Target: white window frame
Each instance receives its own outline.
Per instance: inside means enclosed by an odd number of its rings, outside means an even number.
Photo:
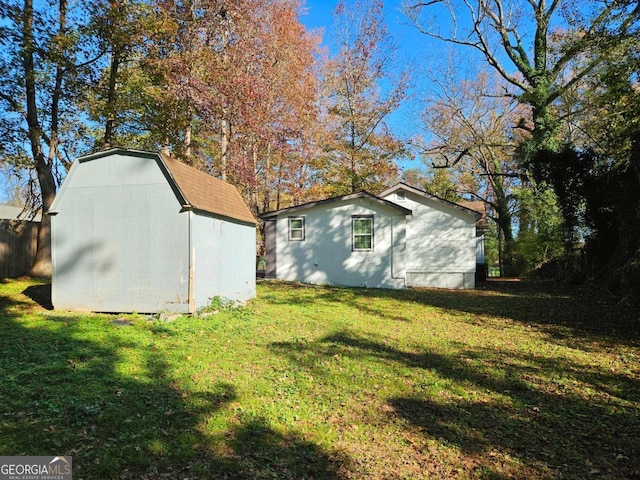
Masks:
[[[374,217],[373,215],[354,215],[351,217],[352,231],[352,251],[374,251],[374,232],[375,228]],[[360,220],[369,220],[370,222],[371,229],[370,233],[363,234],[361,233],[356,233],[356,222]],[[360,248],[356,246],[356,237],[365,237],[370,236],[370,248]]]
[[[288,241],[304,241],[306,236],[305,220],[305,216],[293,216],[288,218]],[[301,220],[301,227],[292,227],[292,221],[296,221]],[[293,232],[301,232],[301,236],[297,237],[293,235]]]

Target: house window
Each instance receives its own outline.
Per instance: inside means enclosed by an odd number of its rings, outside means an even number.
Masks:
[[[373,216],[352,216],[352,245],[354,251],[366,251],[373,250]]]
[[[305,226],[304,217],[288,217],[288,237],[289,241],[303,241],[305,238]]]
[[[396,193],[396,196],[397,200],[405,200],[406,196],[405,193],[406,192],[402,190],[398,190]]]

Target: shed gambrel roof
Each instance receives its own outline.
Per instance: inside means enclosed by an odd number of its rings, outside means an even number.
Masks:
[[[223,216],[242,221],[255,224],[256,220],[236,188],[232,185],[164,154],[158,154],[170,174],[185,202],[185,206],[189,206],[194,209]]]
[[[159,165],[183,208],[212,214],[246,223],[257,224],[256,220],[238,191],[234,186],[186,164],[165,154],[122,148],[114,148],[77,158],[77,163],[82,163],[113,155],[133,156],[154,159]],[[56,213],[58,201],[57,197],[48,213]],[[69,174],[73,174],[73,168]]]
[[[266,212],[260,215],[260,219],[264,219],[276,217],[282,214],[287,214],[299,212],[307,209],[332,203],[357,199],[367,199],[374,202],[399,211],[405,215],[411,215],[412,211],[404,207],[387,200],[371,194],[365,191],[347,195],[334,197],[318,201],[306,203],[274,211]]]

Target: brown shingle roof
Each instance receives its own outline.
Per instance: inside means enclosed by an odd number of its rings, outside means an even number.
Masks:
[[[456,202],[460,205],[464,207],[477,212],[483,215],[476,222],[476,226],[479,230],[483,230],[485,231],[489,230],[489,226],[487,217],[486,212],[485,203],[479,200],[477,201],[462,201]]]
[[[173,179],[182,196],[189,205],[195,209],[241,221],[255,224],[256,221],[237,189],[233,186],[208,174],[161,153],[159,155]]]

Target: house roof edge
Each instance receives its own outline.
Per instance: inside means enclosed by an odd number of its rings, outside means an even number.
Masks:
[[[444,199],[420,189],[411,186],[400,181],[399,183],[391,187],[380,193],[381,198],[400,189],[406,190],[415,194],[455,208],[465,212],[473,214],[476,220],[482,219],[482,214],[477,211],[460,204]]]
[[[351,194],[333,197],[321,200],[302,204],[268,212],[259,215],[259,218],[264,219],[272,218],[287,213],[292,213],[296,211],[303,210],[323,205],[342,201],[346,201],[361,198],[365,198],[399,211],[406,215],[412,215],[412,210],[380,197],[364,191]]]

